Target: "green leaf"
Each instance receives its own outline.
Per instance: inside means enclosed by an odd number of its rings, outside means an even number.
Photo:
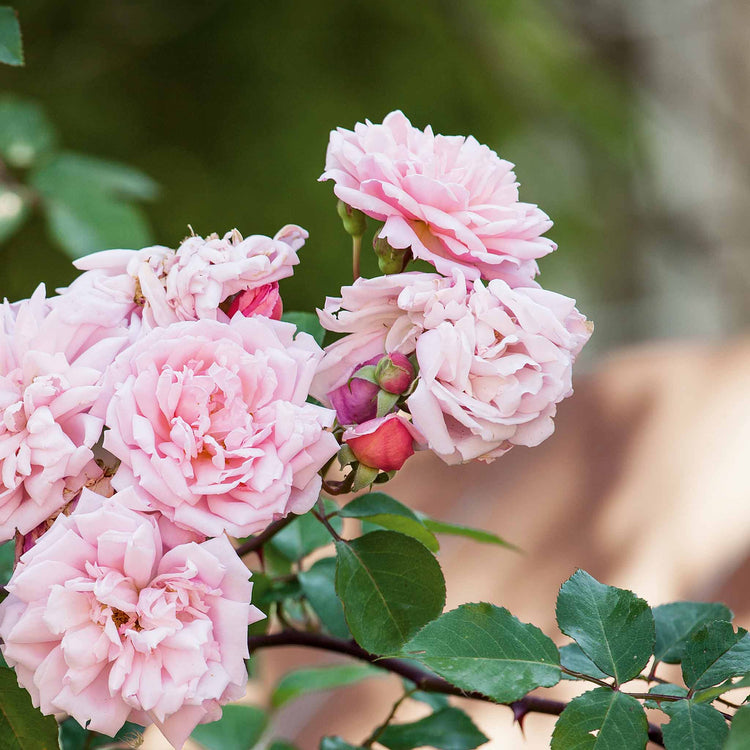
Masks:
[[[730,732],[723,750],[750,750],[750,705],[739,709],[734,715]]]
[[[298,330],[310,334],[320,346],[322,346],[326,335],[326,331],[320,323],[316,314],[307,312],[290,311],[282,313],[282,320],[294,324]]]
[[[584,571],[578,570],[562,586],[558,596],[556,611],[558,624],[562,632],[575,640],[584,652],[605,673],[614,677],[619,685],[626,682],[639,674],[652,655],[655,638],[655,629],[653,617],[647,603],[629,591],[601,584]]]
[[[329,531],[311,512],[300,516],[276,534],[269,543],[278,552],[290,561],[295,562],[305,557],[316,549],[330,544],[333,540]],[[333,516],[329,521],[335,530],[340,533],[342,526],[341,520]],[[339,506],[327,499],[324,504],[327,513],[337,510]]]
[[[577,643],[572,643],[559,648],[561,665],[570,670],[592,677],[599,679],[604,679],[608,676],[598,668],[581,649]],[[563,674],[562,679],[574,680],[578,678]]]
[[[275,740],[269,745],[268,750],[298,750],[296,746],[284,740]]]
[[[24,58],[20,25],[15,10],[8,6],[0,6],[0,62],[13,66],[22,66],[24,63]]]
[[[251,750],[260,739],[267,723],[266,713],[262,709],[252,706],[232,704],[224,706],[222,718],[215,722],[197,725],[191,735],[192,739],[208,750]]]
[[[442,534],[466,537],[471,539],[480,543],[492,544],[508,548],[517,551],[521,551],[518,547],[507,541],[495,534],[482,530],[456,524],[448,523],[420,515],[421,520],[427,529],[436,534]]]
[[[38,104],[7,94],[0,97],[0,156],[10,167],[23,169],[31,166],[54,147],[56,138],[53,128],[42,109]]]
[[[424,703],[429,706],[435,711],[445,708],[450,706],[448,696],[443,694],[420,691],[416,690],[408,696],[413,700]],[[413,684],[408,681],[405,681],[406,688],[407,690],[412,688]]]
[[[643,708],[636,699],[623,693],[603,688],[596,688],[572,700],[564,710],[556,723],[552,737],[551,750],[636,750],[645,748],[648,738],[648,722]]]
[[[0,585],[6,585],[12,576],[15,560],[15,540],[10,540],[0,545]]]
[[[13,235],[23,224],[29,213],[30,207],[28,192],[22,188],[9,188],[0,186],[0,242],[4,241]]]
[[[355,746],[348,743],[339,737],[326,737],[321,740],[320,746],[320,750],[362,750],[359,746]]]
[[[442,572],[436,559],[421,543],[408,536],[392,531],[374,531],[350,542],[337,542],[336,590],[342,601],[347,623],[353,636],[362,647],[376,654],[393,653],[421,627],[439,615],[445,603],[445,584]]]
[[[303,593],[324,626],[332,635],[349,640],[351,636],[345,620],[343,607],[335,589],[336,558],[331,557],[318,560],[309,569],[298,574],[298,579],[302,588]]]
[[[95,189],[104,193],[111,197],[148,201],[153,200],[158,195],[158,187],[156,182],[138,169],[120,163],[72,152],[62,152],[35,174],[35,183],[43,187],[47,186],[56,187],[59,183],[72,184]]]
[[[652,609],[655,622],[655,631],[656,635],[654,655],[656,660],[672,664],[680,662],[683,656],[686,644],[691,635],[706,624],[715,620],[722,620],[731,621],[733,617],[732,611],[723,604],[704,602],[679,602],[657,606]]]
[[[58,750],[58,726],[53,716],[43,716],[39,710],[33,707],[29,693],[18,685],[15,671],[4,667],[0,671],[0,747],[4,750]]]
[[[378,738],[377,742],[390,750],[411,750],[415,748],[428,747],[440,750],[472,750],[487,742],[488,738],[479,730],[465,712],[453,707],[440,710],[420,720],[410,723],[389,725]]]
[[[538,627],[520,622],[506,610],[487,603],[463,604],[428,624],[402,648],[401,656],[417,660],[463,690],[480,692],[503,704],[517,700],[536,687],[551,687],[560,680],[559,654],[553,642]]]
[[[352,684],[370,677],[380,676],[384,674],[382,670],[369,664],[352,664],[348,663],[326,667],[302,669],[288,673],[282,677],[272,695],[271,704],[274,708],[278,708],[288,702],[308,693],[332,689]]]
[[[116,247],[141,247],[151,244],[151,233],[141,210],[127,200],[149,194],[148,186],[153,184],[147,177],[127,167],[96,159],[65,153],[57,156],[33,172],[30,178],[31,185],[40,193],[50,233],[54,239],[70,257],[76,258],[95,251]]]
[[[732,690],[743,688],[750,687],[750,674],[748,674],[736,682],[728,680],[720,685],[699,691],[693,696],[693,700],[700,703],[713,701],[717,697]]]
[[[706,750],[710,748],[720,748],[728,734],[728,727],[723,717],[717,710],[706,704],[697,704],[687,699],[675,702],[662,704],[662,708],[670,717],[669,723],[663,726],[663,734],[666,750]]]
[[[378,492],[372,492],[357,497],[339,511],[339,516],[352,518],[363,519],[379,526],[411,536],[421,542],[434,553],[440,549],[438,542],[434,535],[425,526],[413,511],[388,495]]]
[[[731,623],[724,621],[715,621],[704,626],[691,636],[686,646],[682,662],[682,673],[686,685],[695,691],[718,684],[729,678],[750,672],[750,634],[741,627],[736,633]]]
[[[269,615],[271,600],[268,595],[272,587],[272,581],[270,577],[264,573],[259,571],[252,571],[251,582],[253,586],[252,593],[252,603],[260,609],[267,617],[250,625],[248,629],[248,634],[253,635],[258,635],[266,632],[270,623]]]
[[[128,746],[137,747],[143,736],[144,727],[127,721],[114,737],[91,731],[84,728],[73,718],[69,717],[62,722],[59,727],[59,741],[61,750],[86,750],[111,745],[118,742]]]

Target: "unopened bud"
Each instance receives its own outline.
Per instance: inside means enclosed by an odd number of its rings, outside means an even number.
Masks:
[[[408,357],[401,353],[395,352],[382,357],[376,366],[375,379],[381,388],[391,394],[400,394],[407,391],[415,376],[414,368]]]
[[[378,259],[379,268],[382,273],[388,275],[402,272],[410,260],[411,254],[409,249],[397,249],[392,247],[388,242],[386,238],[376,237],[373,242],[373,247]]]
[[[412,426],[399,415],[391,414],[385,417],[374,419],[345,431],[343,438],[360,464],[385,472],[400,470],[407,458],[414,454],[414,438]]]
[[[339,199],[337,205],[337,212],[341,219],[345,230],[348,234],[354,237],[361,237],[364,233],[366,229],[366,217],[364,213],[350,206],[343,201]]]

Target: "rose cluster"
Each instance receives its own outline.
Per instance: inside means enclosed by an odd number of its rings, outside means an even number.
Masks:
[[[126,721],[157,725],[175,747],[180,748],[196,724],[220,718],[222,704],[243,697],[246,682],[247,626],[264,616],[252,603],[249,573],[225,535],[246,536],[289,514],[307,512],[319,497],[321,469],[340,448],[330,429],[335,412],[306,400],[323,352],[311,336],[282,321],[278,281],[291,274],[307,232],[289,225],[272,238],[258,235],[244,238],[235,230],[222,237],[188,237],[176,250],[163,247],[99,252],[76,261],[83,273],[67,288],[48,298],[42,285],[30,299],[0,307],[0,541],[15,538],[19,559],[0,608],[0,634],[4,656],[43,713],[68,713],[84,726],[113,736]]]
[[[351,234],[362,233],[363,222],[353,230],[352,213],[378,221],[374,243],[383,277],[356,280],[336,298],[329,298],[319,316],[324,328],[344,335],[328,347],[311,392],[322,402],[335,408],[346,445],[339,460],[356,468],[350,475],[355,490],[399,467],[417,448],[428,448],[449,463],[494,459],[515,445],[535,446],[552,434],[556,405],[572,393],[572,364],[593,331],[590,323],[576,310],[574,300],[544,289],[533,279],[538,272],[536,260],[556,248],[543,234],[552,226],[547,216],[536,206],[520,202],[513,166],[473,138],[447,137],[413,127],[402,112],[390,113],[381,124],[357,123],[353,132],[340,128],[331,134],[323,180],[334,180],[334,194],[346,205],[345,226]],[[436,272],[404,271],[412,257],[433,265]]]
[[[449,463],[493,459],[516,445],[534,446],[552,434],[556,405],[571,393],[572,364],[591,334],[591,327],[569,299],[536,284],[537,260],[556,248],[544,235],[552,223],[536,206],[519,202],[513,166],[472,138],[446,137],[415,129],[400,111],[380,123],[332,132],[323,180],[332,179],[344,228],[354,239],[355,270],[368,218],[378,223],[373,245],[383,276],[356,280],[318,312],[323,327],[341,336],[324,350],[306,333],[283,321],[279,281],[291,274],[308,233],[290,224],[273,236],[189,236],[175,249],[161,246],[94,253],[75,262],[82,275],[49,298],[41,285],[28,300],[0,306],[0,541],[16,539],[17,563],[0,608],[1,652],[43,713],[66,713],[91,729],[113,736],[126,721],[156,725],[178,749],[197,724],[220,718],[222,704],[243,697],[248,625],[264,616],[251,602],[252,583],[228,538],[257,534],[279,519],[309,511],[318,499],[325,471],[336,455],[347,474],[325,489],[342,492],[389,479],[416,450],[429,449]],[[435,271],[406,270],[412,258],[428,262]]]

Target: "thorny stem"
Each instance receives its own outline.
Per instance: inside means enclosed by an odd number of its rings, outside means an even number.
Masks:
[[[497,702],[481,693],[462,690],[444,679],[409,662],[396,658],[381,658],[364,650],[353,641],[348,641],[323,634],[300,631],[284,631],[277,633],[251,636],[247,639],[250,652],[263,648],[290,646],[301,646],[319,649],[342,654],[373,664],[400,676],[412,682],[418,690],[455,696],[493,703]],[[560,715],[567,705],[565,702],[528,695],[520,700],[507,704],[513,711],[516,717],[531,713],[538,713],[550,715]],[[664,746],[661,728],[649,722],[648,735],[650,740],[660,746]]]
[[[319,497],[317,503],[317,507],[312,510],[312,514],[324,525],[335,540],[340,541],[344,541],[340,535],[338,534],[329,521],[327,516],[322,497]]]

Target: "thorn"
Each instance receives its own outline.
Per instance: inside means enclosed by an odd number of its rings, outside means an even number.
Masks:
[[[529,711],[525,704],[519,700],[509,705],[513,712],[514,722],[518,723],[522,733],[525,737],[524,727],[523,725],[525,718],[529,712]]]

